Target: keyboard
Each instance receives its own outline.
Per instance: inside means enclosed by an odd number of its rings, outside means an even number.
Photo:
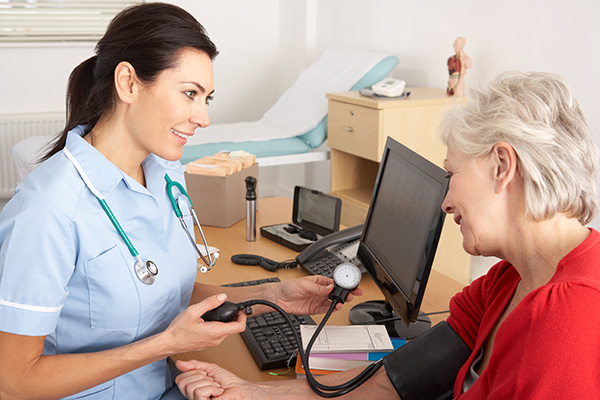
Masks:
[[[247,321],[246,330],[241,335],[260,370],[264,370],[276,368],[284,368],[288,366],[288,361],[298,348],[298,344],[295,339],[293,333],[293,329],[300,334],[300,325],[304,324],[311,325],[316,325],[315,321],[309,316],[305,315],[290,315],[294,326],[292,328],[281,315],[276,311],[274,311],[253,316],[248,316]],[[273,282],[280,282],[280,278],[266,278],[257,280],[223,285],[233,287],[258,285]],[[295,365],[296,357],[291,360],[290,366]]]

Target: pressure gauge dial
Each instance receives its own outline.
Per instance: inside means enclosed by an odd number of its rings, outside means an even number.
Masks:
[[[356,288],[359,284],[361,280],[362,275],[360,269],[356,265],[348,263],[343,263],[336,267],[333,273],[333,277],[335,284],[343,289],[352,290]]]

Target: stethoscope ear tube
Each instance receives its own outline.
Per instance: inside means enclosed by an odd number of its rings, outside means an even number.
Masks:
[[[203,273],[205,273],[212,269],[212,268],[216,262],[216,257],[213,257],[210,251],[201,226],[199,222],[190,198],[185,189],[179,182],[174,181],[165,173],[165,179],[167,182],[166,190],[174,211],[187,235],[187,236],[195,250],[206,266],[202,266],[199,270]],[[193,218],[195,225],[197,226],[203,241],[208,259],[202,254],[195,241],[184,220],[179,203],[181,196],[177,196],[177,201],[173,193],[173,187],[177,187],[181,194],[185,196],[184,199]]]
[[[213,258],[211,254],[207,244],[203,233],[199,223],[197,224],[204,243],[207,254],[208,261],[204,256],[199,249],[187,226],[183,217],[179,218],[181,224],[198,255],[206,265],[200,268],[201,272],[205,273],[213,267],[216,261]],[[196,212],[190,206],[190,210],[195,221],[197,221]]]

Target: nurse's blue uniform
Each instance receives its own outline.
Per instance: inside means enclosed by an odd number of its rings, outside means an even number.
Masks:
[[[22,335],[45,336],[44,354],[83,353],[100,351],[125,345],[161,332],[189,304],[197,271],[196,254],[173,211],[166,190],[165,172],[174,180],[185,184],[181,164],[150,155],[143,163],[147,187],[143,186],[120,170],[82,138],[84,127],[78,126],[68,134],[66,146],[86,172],[94,186],[102,193],[117,219],[144,261],[150,259],[159,267],[154,285],[146,285],[139,280],[134,271],[134,259],[113,225],[64,152],[58,152],[31,172],[18,188],[0,216],[0,331]],[[159,399],[174,385],[166,360],[160,360],[69,398],[74,399]],[[194,226],[188,211],[185,217],[188,226]]]

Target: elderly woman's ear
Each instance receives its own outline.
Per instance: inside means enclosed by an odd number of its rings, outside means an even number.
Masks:
[[[494,169],[495,193],[500,193],[507,188],[507,187],[514,179],[517,174],[517,156],[513,147],[508,142],[499,142],[492,148],[491,158],[493,163]]]

